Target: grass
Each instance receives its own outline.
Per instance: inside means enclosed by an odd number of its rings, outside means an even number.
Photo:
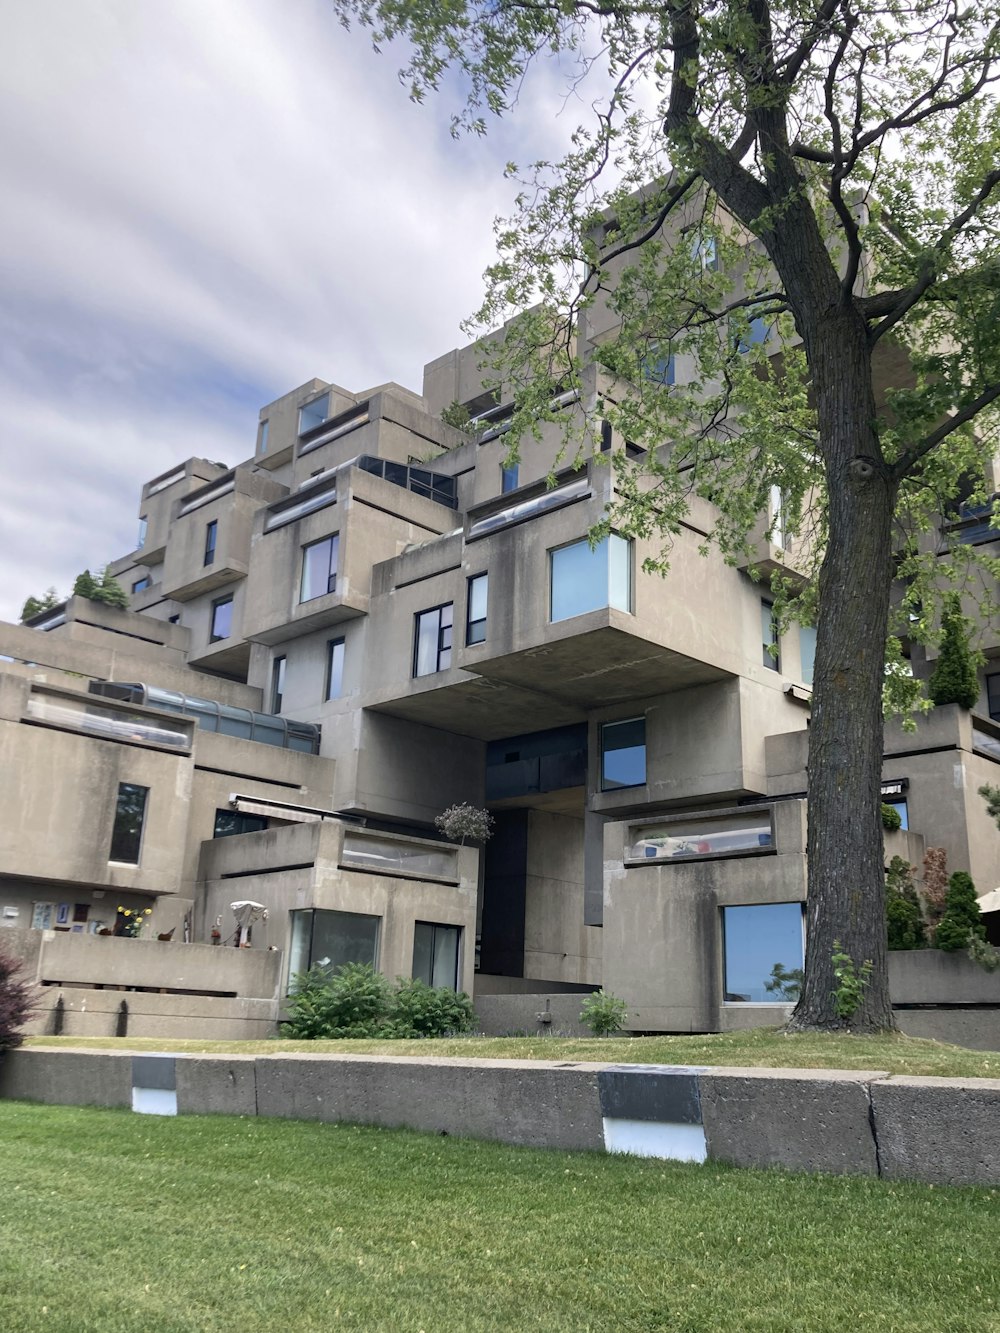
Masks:
[[[253,1333],[345,1329],[436,1333],[519,1330],[625,1333],[781,1333],[867,1329],[945,1333],[1000,1329],[1000,1280],[995,1251],[996,1191],[678,1165],[585,1153],[568,1154],[346,1126],[222,1117],[151,1118],[124,1112],[0,1102],[0,1304],[2,1328],[14,1333]]]
[[[53,1037],[30,1037],[27,1046],[59,1046],[94,1049],[143,1050],[269,1055],[297,1052],[316,1054],[369,1054],[399,1056],[511,1059],[802,1068],[827,1068],[884,1071],[897,1074],[1000,1078],[1000,1052],[975,1051],[930,1040],[899,1035],[870,1037],[841,1034],[784,1034],[774,1029],[755,1029],[745,1032],[713,1035],[593,1038],[526,1037],[522,1038],[467,1037],[417,1041],[358,1040],[316,1041],[219,1041]]]

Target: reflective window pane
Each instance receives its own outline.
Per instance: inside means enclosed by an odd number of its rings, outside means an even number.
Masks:
[[[447,669],[451,664],[453,640],[453,603],[448,604],[418,613],[416,618],[414,654],[414,676],[418,677],[435,673]]]
[[[592,549],[587,541],[582,541],[551,551],[551,620],[555,622],[581,615],[607,605],[607,549],[605,541]]]
[[[311,543],[303,548],[303,557],[300,596],[300,602],[304,602],[335,592],[338,561],[339,535],[334,534],[317,542]]]
[[[723,916],[726,1002],[763,1003],[793,1003],[798,997],[804,959],[803,932],[803,905],[798,902],[723,908]]]
[[[340,698],[342,694],[345,642],[342,638],[328,642],[327,680],[326,699],[330,700]]]
[[[813,683],[816,646],[816,627],[804,626],[799,626],[800,657],[801,680],[809,686]]]
[[[602,775],[602,790],[642,785],[646,780],[646,762],[645,717],[604,724],[601,729]]]
[[[324,394],[301,407],[299,413],[299,435],[303,434],[320,425],[329,418],[329,394]]]
[[[486,634],[488,575],[484,573],[471,577],[468,582],[467,622],[466,643],[470,645],[485,642]]]
[[[231,595],[213,603],[210,641],[213,642],[230,637],[232,630],[233,597]]]
[[[110,861],[132,864],[139,864],[144,819],[149,789],[135,784],[123,783],[118,785],[118,795],[109,856]]]
[[[333,970],[351,962],[376,965],[380,917],[354,913],[316,909],[314,916],[311,952],[309,966],[319,966]]]
[[[609,561],[609,605],[622,611],[631,612],[632,608],[631,581],[631,543],[617,534],[612,533],[608,539]]]
[[[457,989],[460,934],[460,927],[423,922],[416,922],[414,930],[414,944],[412,976],[431,986]]]

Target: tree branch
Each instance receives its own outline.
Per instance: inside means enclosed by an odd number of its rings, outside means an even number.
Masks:
[[[972,420],[985,408],[1000,398],[1000,382],[996,382],[987,387],[978,397],[947,419],[938,427],[912,448],[904,452],[891,468],[891,474],[896,481],[900,480],[912,470],[916,463],[935,448],[954,431]]]

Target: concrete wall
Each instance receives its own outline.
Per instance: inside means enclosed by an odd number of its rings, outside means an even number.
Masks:
[[[531,811],[529,815],[526,890],[524,976],[549,981],[600,984],[602,933],[598,928],[584,924],[583,863],[583,822],[580,818],[542,811]]]
[[[1000,1080],[914,1078],[859,1071],[711,1068],[295,1054],[279,1052],[254,1058],[135,1054],[26,1047],[7,1054],[0,1065],[1,1097],[79,1105],[124,1106],[166,1114],[210,1112],[378,1125],[563,1150],[629,1151],[652,1157],[921,1181],[937,1185],[1000,1185]]]

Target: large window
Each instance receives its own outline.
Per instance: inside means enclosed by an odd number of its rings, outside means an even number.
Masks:
[[[468,579],[466,638],[466,643],[470,645],[482,643],[486,638],[488,587],[488,574],[482,573]]]
[[[302,406],[299,411],[299,435],[304,434],[325,422],[329,417],[329,410],[330,394],[326,393]]]
[[[204,554],[203,565],[208,566],[214,563],[216,553],[218,520],[211,520],[206,527]]]
[[[449,603],[417,614],[416,620],[413,676],[420,677],[444,670],[451,666],[453,626],[453,604]]]
[[[762,654],[763,665],[771,670],[780,671],[779,632],[778,622],[774,612],[773,604],[767,600],[761,600]]]
[[[289,957],[289,983],[298,974],[316,965],[332,971],[347,963],[356,962],[377,966],[377,959],[380,917],[332,910],[309,909],[291,912],[291,939]]]
[[[345,652],[345,641],[342,637],[327,642],[327,665],[325,699],[330,700],[341,698],[343,690],[343,676]]]
[[[461,927],[417,921],[415,925],[412,976],[434,987],[447,987],[454,990],[458,990],[458,970]]]
[[[606,723],[601,728],[601,785],[603,790],[643,785],[646,781],[646,758],[645,717]]]
[[[110,861],[138,865],[140,858],[143,827],[149,791],[147,787],[129,783],[121,783],[118,787],[117,803],[109,856]]]
[[[266,830],[270,824],[266,817],[230,809],[220,808],[215,811],[213,838],[219,838]]]
[[[212,602],[210,642],[216,642],[230,637],[232,630],[233,595],[231,594]]]
[[[303,550],[300,602],[306,602],[336,591],[339,541],[339,534],[334,534],[321,540],[305,546]]]
[[[556,622],[609,606],[625,611],[632,610],[631,581],[631,542],[614,533],[592,548],[587,539],[550,551],[550,593],[551,621]]]
[[[724,956],[724,1000],[728,1003],[795,1003],[801,986],[804,954],[803,904],[795,902],[723,908]]]
[[[274,658],[272,665],[271,688],[271,712],[275,714],[282,712],[283,696],[285,691],[286,657],[282,655]]]

